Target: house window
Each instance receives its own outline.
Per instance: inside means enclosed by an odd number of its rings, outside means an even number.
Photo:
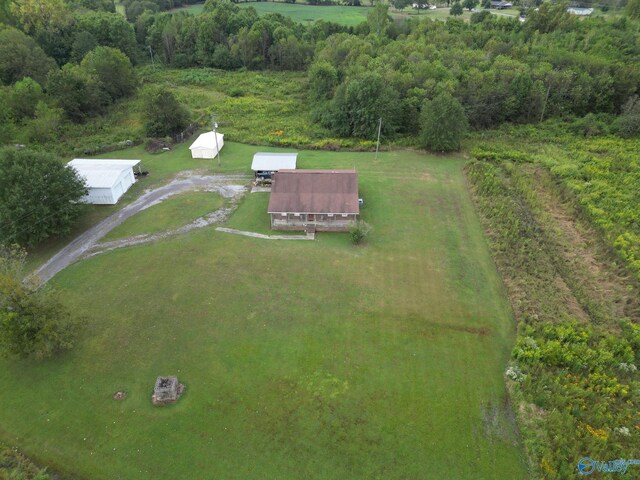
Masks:
[[[299,217],[300,215],[300,213],[294,213],[295,218],[296,217]]]
[[[328,217],[332,217],[335,215],[333,214],[328,214]]]
[[[283,217],[286,217],[288,215],[285,213],[281,213],[282,218]]]
[[[341,217],[346,218],[348,215],[349,214],[341,214]]]

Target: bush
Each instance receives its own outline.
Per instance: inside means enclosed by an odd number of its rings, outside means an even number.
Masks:
[[[152,87],[147,88],[143,96],[143,112],[145,119],[145,133],[151,137],[160,137],[176,135],[184,130],[189,124],[189,114],[185,106],[178,102],[174,95],[167,87]]]
[[[46,469],[41,469],[29,459],[23,455],[16,449],[0,444],[0,479],[25,480],[50,480],[51,476],[46,473]]]
[[[234,98],[241,97],[245,95],[245,93],[243,89],[238,87],[234,87],[229,90],[228,95],[229,96]]]
[[[29,357],[44,358],[49,357],[58,352],[72,347],[80,322],[62,303],[57,292],[49,288],[41,287],[31,281],[23,281],[23,268],[26,255],[24,251],[17,247],[6,248],[2,247],[0,251],[0,352],[1,356],[25,358]]]
[[[350,237],[353,244],[356,245],[361,244],[368,236],[372,229],[370,225],[360,219],[350,230]]]

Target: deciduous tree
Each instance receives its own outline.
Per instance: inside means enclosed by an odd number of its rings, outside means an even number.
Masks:
[[[336,69],[327,61],[318,61],[311,66],[308,73],[309,85],[309,93],[312,100],[316,101],[323,100],[327,100],[331,98],[338,83],[338,77]]]
[[[13,112],[14,119],[19,121],[25,118],[32,118],[35,113],[35,109],[38,102],[43,99],[44,95],[41,86],[31,78],[26,77],[15,83],[11,91],[11,108]]]
[[[56,68],[56,64],[54,60],[47,56],[40,46],[30,37],[17,29],[0,25],[0,82],[7,84],[11,84],[27,76],[32,78],[42,85],[46,80],[48,72]]]
[[[68,24],[71,20],[71,14],[64,0],[13,0],[11,6],[11,10],[26,33],[32,33],[46,30],[53,31],[58,30]]]
[[[189,113],[185,107],[179,102],[171,91],[164,87],[151,86],[146,89],[143,96],[143,112],[145,120],[145,131],[148,136],[155,137],[161,137],[178,134],[186,128],[189,124]]]
[[[84,180],[78,177],[75,171],[64,166],[58,158],[50,154],[23,149],[17,150],[11,146],[0,150],[0,231],[0,242],[5,244],[16,243],[27,246],[33,246],[50,237],[67,234],[84,207],[78,200],[87,192]]]
[[[67,64],[62,69],[51,72],[47,84],[48,93],[54,98],[57,103],[64,111],[68,119],[77,122],[82,122],[88,118],[102,113],[111,101],[108,94],[102,89],[99,81],[96,76],[89,73],[77,65]]]
[[[97,41],[99,45],[117,48],[127,55],[134,63],[136,59],[138,46],[137,46],[133,28],[122,15],[105,12],[98,12],[92,11],[77,17],[76,25],[77,31],[85,31],[91,34]]]
[[[390,0],[390,2],[393,6],[395,8],[398,10],[402,10],[408,6],[412,4],[412,0]]]
[[[73,42],[71,48],[71,56],[70,60],[76,63],[80,63],[86,54],[94,49],[99,45],[96,39],[91,33],[85,31],[81,31],[76,34]]]
[[[464,0],[463,4],[462,4],[464,8],[469,9],[467,10],[471,11],[478,5],[479,1],[477,0]]]
[[[367,14],[367,22],[370,28],[370,31],[380,37],[386,35],[391,20],[388,13],[389,5],[385,3],[378,2],[371,11]]]
[[[103,88],[113,100],[130,95],[135,91],[137,81],[129,58],[119,50],[114,48],[101,46],[88,53],[81,62],[81,68],[93,75],[101,82]]]
[[[461,140],[467,129],[467,122],[463,107],[460,104],[455,98],[448,94],[440,94],[430,101],[426,101],[422,108],[421,117],[421,142],[424,147],[434,151],[448,151],[459,150],[461,145]]]
[[[393,136],[397,131],[401,123],[401,106],[397,91],[388,85],[378,73],[367,72],[339,86],[330,105],[330,114],[324,121],[339,135],[372,139],[376,137],[380,118],[383,117],[382,132],[388,136]]]
[[[455,16],[459,16],[463,14],[463,7],[459,1],[456,1],[452,6],[450,9],[450,15]]]

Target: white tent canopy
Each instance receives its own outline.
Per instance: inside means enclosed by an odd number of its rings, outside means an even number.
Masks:
[[[211,159],[215,157],[222,148],[224,144],[224,134],[212,131],[201,134],[189,148],[192,154],[192,158],[207,158]]]
[[[259,152],[254,155],[251,169],[256,172],[275,172],[284,169],[296,169],[297,157],[297,153],[267,153]]]
[[[74,159],[66,165],[72,168],[86,181],[88,189],[88,193],[82,200],[88,203],[95,204],[115,204],[119,199],[130,187],[135,181],[135,177],[132,168],[140,164],[140,160],[102,159]]]

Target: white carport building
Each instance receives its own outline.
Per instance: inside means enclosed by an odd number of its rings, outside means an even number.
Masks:
[[[271,179],[274,173],[280,170],[292,170],[296,169],[297,159],[297,153],[267,153],[259,152],[254,155],[251,168],[254,172],[256,178]]]
[[[92,204],[116,204],[119,199],[130,187],[136,181],[133,169],[137,165],[139,169],[140,160],[102,159],[74,159],[66,165],[74,169],[78,174],[85,179],[88,189],[88,193],[81,201]]]
[[[215,158],[218,153],[222,148],[224,144],[224,134],[211,131],[201,134],[189,148],[191,150],[192,158],[202,158],[211,159]]]

